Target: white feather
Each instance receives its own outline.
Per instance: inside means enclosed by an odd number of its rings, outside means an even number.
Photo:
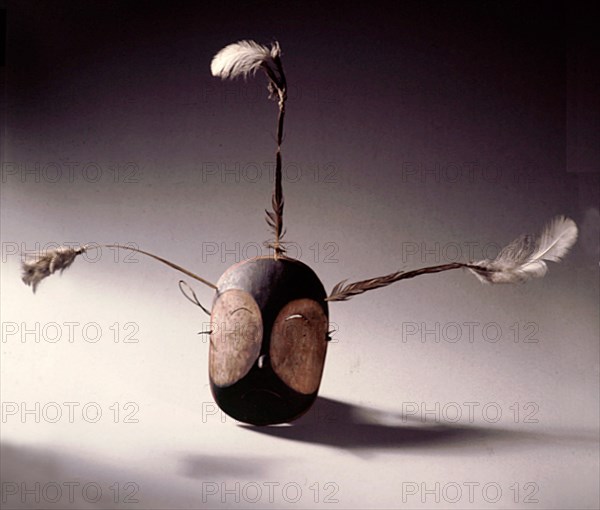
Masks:
[[[240,76],[246,77],[250,74],[254,75],[259,68],[266,66],[277,75],[278,69],[275,59],[280,56],[280,49],[279,45],[276,41],[270,49],[251,40],[243,40],[236,43],[231,44],[225,47],[214,56],[211,63],[211,71],[213,76],[220,77],[224,79],[233,78]]]
[[[483,269],[470,268],[471,272],[481,281],[485,283],[514,283],[526,281],[530,279],[544,276],[548,269],[546,261],[558,262],[566,255],[577,239],[578,231],[577,227],[573,220],[558,215],[545,227],[540,236],[536,239],[526,235],[518,238],[505,247],[494,260],[485,260],[472,264]]]

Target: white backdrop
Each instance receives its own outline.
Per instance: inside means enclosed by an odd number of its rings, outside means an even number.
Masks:
[[[370,5],[193,4],[65,3],[9,2],[1,204],[2,252],[1,468],[3,508],[309,508],[598,508],[598,403],[598,174],[589,152],[565,147],[573,135],[565,118],[566,94],[561,11],[548,6],[540,22],[533,7],[517,16],[506,9],[407,3]],[[180,296],[177,273],[146,258],[106,250],[43,282],[35,295],[20,280],[20,252],[71,242],[130,243],[166,257],[215,282],[229,265],[258,252],[269,235],[263,216],[271,195],[276,105],[266,100],[265,78],[224,84],[209,76],[210,57],[224,45],[244,37],[280,41],[291,89],[283,150],[285,214],[290,253],[315,269],[328,291],[341,279],[359,280],[403,269],[489,256],[521,233],[537,233],[552,216],[565,213],[578,223],[581,237],[570,255],[543,279],[523,286],[487,287],[462,271],[423,276],[329,306],[334,336],[329,348],[319,399],[309,414],[291,425],[265,428],[242,426],[218,411],[208,387],[206,317]],[[212,291],[190,281],[204,305],[211,305]],[[576,111],[585,126],[585,107]]]

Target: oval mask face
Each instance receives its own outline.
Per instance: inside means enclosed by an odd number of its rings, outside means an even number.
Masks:
[[[265,425],[292,421],[308,410],[316,398],[322,376],[327,346],[328,314],[325,290],[316,274],[302,262],[287,258],[260,257],[238,263],[230,268],[220,277],[211,315],[211,335],[209,359],[209,371],[212,394],[221,409],[236,420],[257,425]]]
[[[328,320],[320,304],[313,300],[304,298],[295,300],[286,304],[279,313],[272,327],[270,345],[270,360],[274,371],[281,380],[291,388],[300,393],[308,395],[316,391],[319,387],[323,369],[327,345],[327,338]]]
[[[225,292],[215,304],[211,315],[212,331],[210,335],[209,372],[210,378],[218,385],[224,387],[230,386],[246,375],[250,370],[260,354],[263,332],[262,316],[259,308],[252,296],[243,290],[232,289]]]

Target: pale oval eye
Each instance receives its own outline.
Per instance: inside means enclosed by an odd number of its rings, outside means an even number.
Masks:
[[[263,333],[263,327],[260,309],[251,295],[245,291],[237,289],[226,290],[219,298],[212,309],[211,318],[210,349],[209,358],[209,373],[212,380],[216,385],[224,387],[232,385],[243,377],[249,372],[260,353]]]
[[[327,337],[328,321],[321,305],[312,299],[299,299],[287,303],[279,313],[273,325],[270,344],[270,355],[271,365],[277,376],[291,388],[302,394],[310,394],[315,392],[319,387],[323,369],[327,345]]]

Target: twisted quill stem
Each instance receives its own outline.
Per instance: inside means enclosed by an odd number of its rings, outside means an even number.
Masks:
[[[278,116],[276,141],[277,143],[275,177],[274,190],[272,196],[272,212],[266,210],[267,216],[267,222],[273,230],[275,235],[275,239],[272,246],[274,250],[274,258],[277,259],[286,251],[281,244],[281,239],[284,235],[283,222],[283,213],[284,203],[282,187],[282,165],[281,146],[283,139],[283,130],[285,114],[285,102],[287,98],[287,85],[280,58],[278,56],[273,59],[277,69],[277,74],[268,66],[263,67],[270,81],[270,89],[273,96],[276,91],[278,102],[279,111]]]
[[[102,246],[109,248],[115,248],[124,249],[143,254],[152,258],[167,265],[172,268],[183,273],[192,278],[197,280],[214,289],[218,289],[216,285],[208,281],[186,269],[168,260],[161,257],[137,248],[129,247],[124,245],[112,244],[107,244],[107,245],[84,247],[86,249],[98,248]]]
[[[274,190],[272,200],[272,206],[276,216],[275,231],[275,259],[285,251],[280,244],[280,239],[283,232],[283,212],[284,204],[282,186],[282,164],[281,147],[283,132],[283,124],[285,113],[285,105],[283,96],[280,92],[279,108],[277,138],[276,167]]]
[[[335,286],[331,293],[326,299],[326,301],[345,301],[356,295],[372,290],[387,286],[398,281],[411,278],[425,274],[437,273],[454,269],[465,268],[481,271],[486,271],[486,268],[478,265],[467,263],[451,263],[447,264],[422,268],[408,272],[400,271],[383,276],[346,284],[346,279]]]
[[[62,246],[52,250],[48,250],[44,253],[30,259],[22,261],[22,279],[25,284],[32,286],[34,292],[41,281],[47,277],[57,272],[61,272],[70,267],[77,257],[82,254],[91,250],[99,249],[105,247],[123,249],[142,254],[152,258],[166,265],[191,277],[216,290],[217,286],[192,272],[168,260],[141,249],[123,245],[115,244],[89,244],[77,247],[72,247]]]

